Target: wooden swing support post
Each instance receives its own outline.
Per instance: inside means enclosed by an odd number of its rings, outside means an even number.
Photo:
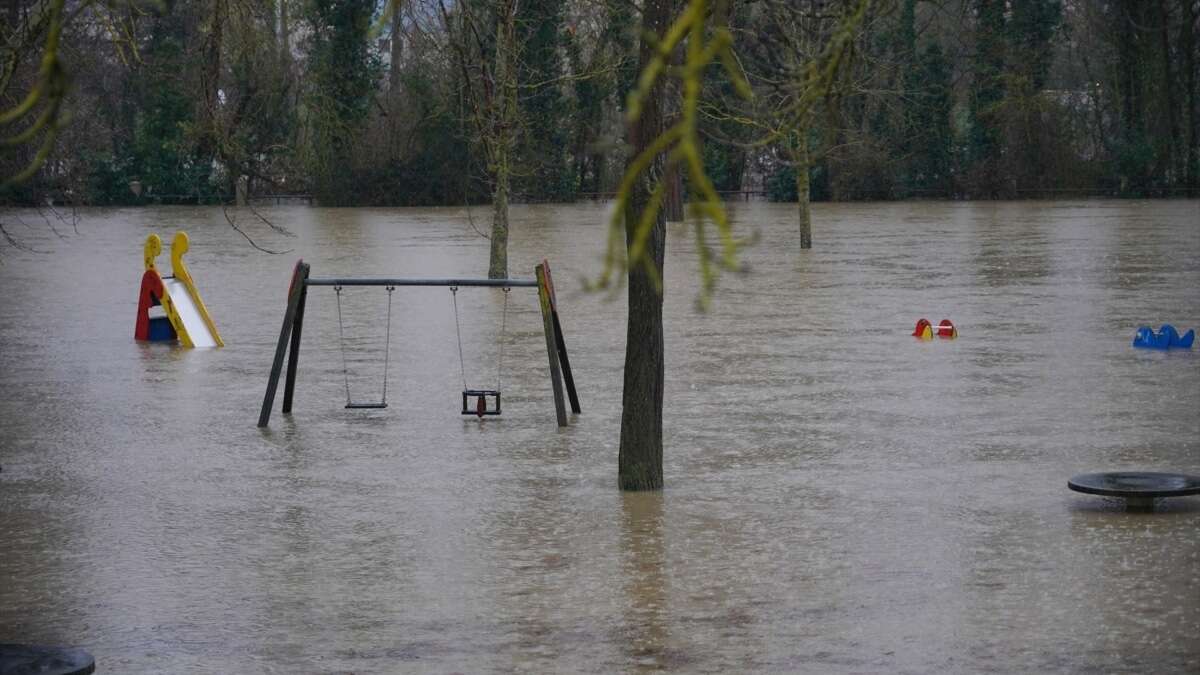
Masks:
[[[257,426],[261,428],[267,427],[283,369],[284,357],[289,354],[281,413],[291,414],[296,379],[304,313],[308,286],[432,286],[461,287],[474,286],[508,288],[519,287],[537,287],[542,315],[558,426],[569,426],[563,393],[564,383],[573,414],[581,412],[560,323],[549,265],[545,260],[535,268],[536,279],[419,279],[387,278],[310,278],[310,266],[301,260],[295,265],[289,289],[287,306]]]

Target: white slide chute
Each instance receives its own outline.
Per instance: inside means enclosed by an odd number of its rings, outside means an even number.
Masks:
[[[194,347],[217,347],[217,341],[209,329],[187,287],[181,280],[173,278],[165,278],[163,282],[171,299],[174,303],[178,315],[192,342]]]

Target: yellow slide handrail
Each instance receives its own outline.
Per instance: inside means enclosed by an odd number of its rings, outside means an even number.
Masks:
[[[160,237],[156,234],[151,234],[147,237],[144,247],[144,259],[145,269],[153,272],[160,277],[160,283],[162,290],[162,294],[159,300],[162,307],[183,346],[190,348],[195,346],[187,331],[165,284],[161,284],[161,274],[156,267],[155,260],[162,250],[162,243]]]
[[[189,250],[190,244],[189,238],[185,232],[179,231],[175,236],[171,246],[171,253],[172,269],[174,277],[182,282],[189,293],[200,314],[202,319],[212,335],[217,347],[223,347],[224,343],[195,285],[191,275],[183,261],[183,255]]]

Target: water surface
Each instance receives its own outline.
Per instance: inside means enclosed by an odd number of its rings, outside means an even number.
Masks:
[[[578,281],[600,269],[604,205],[514,208],[510,257],[514,276],[529,276],[543,257],[553,264],[567,343],[585,412],[557,429],[535,293],[499,290],[463,288],[457,296],[464,358],[460,366],[452,299],[447,289],[398,289],[393,296],[387,411],[345,411],[347,384],[356,400],[380,396],[387,292],[347,288],[341,296],[343,353],[333,289],[310,291],[294,416],[274,412],[266,432],[255,427],[295,260],[303,256],[316,275],[483,276],[488,246],[458,209],[265,209],[262,213],[297,236],[285,237],[243,212],[237,221],[262,247],[293,250],[275,257],[256,251],[212,208],[84,210],[78,228],[25,211],[0,215],[8,231],[38,252],[0,249],[0,642],[69,643],[92,651],[102,672],[269,673],[751,671],[830,672],[1200,672],[1200,498],[1165,500],[1154,514],[1125,513],[1118,502],[1067,491],[1072,474],[1109,470],[1200,471],[1200,352],[1134,351],[1129,343],[1140,324],[1200,327],[1200,201],[818,205],[814,250],[801,252],[790,205],[737,204],[731,215],[754,242],[743,255],[748,273],[723,277],[711,311],[698,313],[695,245],[687,227],[670,230],[666,276],[665,491],[624,495],[615,488],[625,324],[624,299],[584,293]],[[228,347],[191,350],[132,341],[144,237],[190,234],[189,266]],[[504,416],[481,422],[458,413],[464,384],[504,389]],[[961,339],[921,343],[908,336],[918,318],[954,320]]]

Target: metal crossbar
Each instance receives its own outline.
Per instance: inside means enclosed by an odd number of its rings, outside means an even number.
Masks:
[[[574,414],[580,411],[554,300],[549,266],[544,262],[536,267],[536,279],[366,278],[351,277],[339,278],[313,278],[309,276],[311,266],[299,260],[293,270],[286,309],[269,376],[258,423],[259,428],[266,428],[287,358],[287,367],[282,412],[291,414],[307,290],[309,286],[403,286],[450,287],[537,288],[558,424],[564,428],[568,423],[563,393],[564,380]],[[490,413],[484,399],[484,414],[498,414],[500,377],[498,373],[495,413]],[[489,398],[489,390],[470,390],[464,388],[464,395],[469,399],[473,393],[482,393],[482,399]],[[384,403],[351,403],[352,407],[383,407]],[[504,348],[505,317],[502,317],[500,350]],[[498,357],[498,370],[502,371],[503,350]],[[390,319],[385,334],[385,344],[390,337]],[[344,381],[346,377],[347,365],[343,356]],[[385,353],[385,386],[388,363]],[[339,333],[345,331],[339,321]],[[477,404],[475,414],[480,412]]]
[[[459,287],[538,287],[537,279],[441,279],[431,278],[427,279],[417,278],[326,278],[310,277],[303,281],[308,286],[436,286]]]

